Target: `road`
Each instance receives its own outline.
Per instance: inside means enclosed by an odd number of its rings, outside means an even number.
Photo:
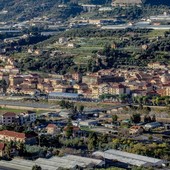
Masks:
[[[49,108],[54,107],[54,106],[47,103],[32,102],[28,102],[14,101],[10,101],[0,100],[0,105],[4,105],[19,106],[27,107],[42,108]]]
[[[32,102],[28,102],[14,101],[10,101],[0,100],[0,107],[5,108],[5,107],[7,108],[28,110],[37,110],[56,111],[60,109],[55,105],[53,105],[46,103]]]
[[[0,170],[18,170],[16,169],[8,168],[0,166]]]

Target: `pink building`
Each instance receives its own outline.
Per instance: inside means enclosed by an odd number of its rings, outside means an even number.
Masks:
[[[16,114],[12,112],[6,112],[6,113],[2,115],[2,124],[7,125],[11,124],[16,122]]]

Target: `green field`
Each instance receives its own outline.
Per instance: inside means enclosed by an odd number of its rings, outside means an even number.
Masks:
[[[19,113],[29,111],[27,110],[20,109],[6,108],[0,108],[0,114],[2,114],[6,112],[10,112]],[[39,110],[35,110],[37,109],[33,110],[38,114],[40,114],[44,112],[48,112],[49,111]]]

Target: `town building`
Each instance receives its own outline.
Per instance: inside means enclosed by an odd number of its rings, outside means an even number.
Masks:
[[[15,123],[17,123],[17,115],[15,113],[11,112],[7,112],[3,114],[1,118],[1,122],[3,125],[7,125]]]
[[[48,124],[47,128],[46,126],[47,133],[53,135],[57,133],[58,131],[59,133],[57,126],[54,124]]]
[[[144,129],[140,126],[132,126],[131,128],[130,126],[129,133],[129,134],[134,135],[135,134],[139,134],[143,133]]]
[[[21,142],[29,144],[32,144],[36,142],[37,135],[33,134],[35,135],[29,134],[21,133],[13,131],[5,130],[1,131],[0,132],[0,140],[3,141],[7,141],[11,142],[9,141],[17,142]]]
[[[36,112],[32,111],[26,111],[28,112],[23,112],[18,115],[19,121],[19,122],[21,125],[30,123],[34,123],[36,120]]]

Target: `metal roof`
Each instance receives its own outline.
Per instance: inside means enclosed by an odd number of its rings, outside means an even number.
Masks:
[[[14,168],[20,170],[31,170],[34,165],[38,165],[41,166],[42,170],[56,170],[60,168],[69,169],[73,169],[79,166],[84,168],[92,164],[98,166],[100,166],[104,164],[104,162],[103,161],[98,159],[94,159],[78,156],[71,155],[67,155],[63,157],[58,157],[56,156],[49,159],[41,158],[38,159],[34,161],[21,159],[17,158],[12,159],[14,160],[8,161],[0,161],[0,166],[3,166],[9,168]]]
[[[78,156],[74,155],[67,155],[62,158],[66,158],[66,160],[80,162],[78,163],[84,164],[84,168],[85,167],[91,164],[98,165],[103,165],[104,163],[102,160],[89,158],[85,157]]]
[[[150,157],[140,155],[126,152],[121,151],[112,149],[110,150],[108,150],[104,152],[100,151],[94,152],[93,155],[96,156],[101,156],[107,159],[114,160],[132,165],[139,166],[149,166],[162,165],[163,161],[164,162],[163,160]]]
[[[55,92],[51,92],[51,94],[50,92],[48,96],[51,97],[55,97],[68,98],[78,98],[80,95],[76,93],[69,93]]]

